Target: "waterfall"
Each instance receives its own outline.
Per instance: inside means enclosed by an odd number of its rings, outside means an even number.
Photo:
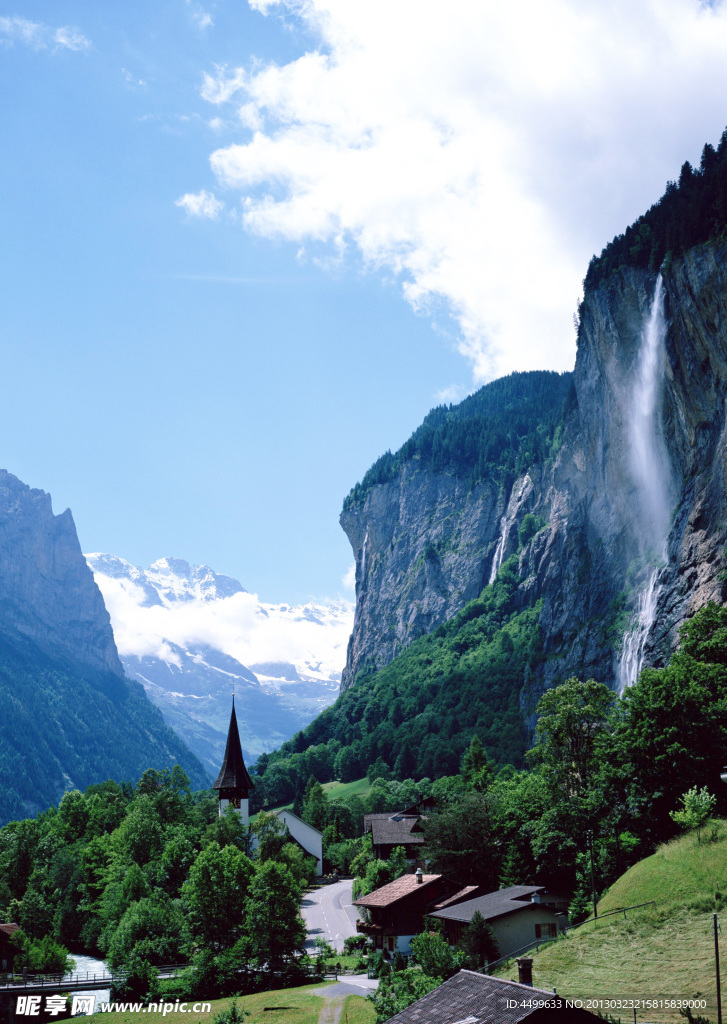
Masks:
[[[494,554],[490,576],[488,583],[490,584],[494,583],[498,572],[502,563],[507,533],[507,516],[502,516],[500,522],[500,537]]]
[[[646,547],[661,547],[668,533],[670,509],[671,472],[663,433],[662,400],[665,371],[665,338],[666,330],[663,279],[659,274],[649,317],[642,333],[636,376],[632,393],[628,421],[631,442],[630,453],[630,468],[638,494],[642,532]]]
[[[657,565],[651,570],[646,588],[640,594],[638,600],[636,623],[624,634],[617,672],[619,694],[636,681],[643,666],[645,645],[656,617],[658,597],[661,589],[659,583],[660,569]]]
[[[659,273],[649,316],[642,332],[636,373],[627,418],[630,440],[629,462],[638,502],[636,512],[642,557],[648,557],[652,564],[644,587],[638,597],[635,622],[623,637],[617,673],[620,692],[636,681],[643,665],[646,644],[655,621],[661,585],[661,567],[653,564],[654,556],[666,560],[671,500],[671,470],[663,432],[662,399],[665,374],[665,342],[666,328],[663,279]]]

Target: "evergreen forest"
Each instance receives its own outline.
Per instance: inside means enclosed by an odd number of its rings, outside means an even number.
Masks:
[[[378,459],[344,500],[344,510],[363,500],[373,487],[391,481],[406,463],[416,460],[419,467],[453,474],[466,480],[471,487],[483,480],[491,479],[508,490],[516,476],[532,465],[544,463],[559,447],[563,417],[567,403],[575,400],[572,391],[572,374],[547,371],[533,371],[511,374],[487,384],[457,405],[441,406],[432,409],[412,435],[394,455],[389,450]]]
[[[656,273],[666,263],[667,270],[671,260],[697,245],[724,238],[727,227],[727,128],[716,149],[709,142],[704,146],[699,167],[694,169],[688,161],[683,164],[678,181],[669,181],[662,197],[644,214],[606,246],[599,256],[591,259],[584,282],[585,289],[601,287],[622,267],[648,269]]]
[[[161,713],[146,697],[139,683],[63,661],[20,637],[0,637],[0,822],[26,816],[55,803],[69,785],[84,788],[100,778],[126,779],[139,777],[147,767],[162,769],[180,763],[196,788],[210,784],[207,775],[199,761],[163,721]]]

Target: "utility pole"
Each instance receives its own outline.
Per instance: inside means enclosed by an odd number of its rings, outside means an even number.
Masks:
[[[713,923],[715,954],[716,986],[717,1008],[717,1024],[722,1024],[723,1020],[722,1016],[721,999],[721,988],[719,958],[718,933],[719,932],[718,917],[717,913],[713,913]]]
[[[590,864],[591,880],[594,920],[597,920],[597,905],[594,873],[593,850],[593,830],[588,829],[586,834],[590,853]]]

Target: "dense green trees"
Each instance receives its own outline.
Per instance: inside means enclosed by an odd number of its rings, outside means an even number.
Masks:
[[[150,764],[168,764],[171,753],[186,767],[196,787],[209,784],[202,766],[164,722],[158,709],[146,698],[140,684],[80,666],[71,667],[26,641],[0,636],[0,824],[28,815],[28,808],[44,808],[56,803],[62,780],[70,778],[80,790],[101,778],[135,778]],[[68,829],[86,826],[69,818]],[[94,809],[90,806],[83,812],[93,815]]]
[[[395,454],[388,452],[378,459],[345,499],[344,510],[361,501],[373,487],[391,480],[405,464],[415,460],[420,467],[440,472],[450,472],[467,479],[471,486],[484,479],[492,479],[505,485],[531,465],[544,462],[559,445],[564,403],[570,393],[572,374],[546,371],[533,371],[524,373],[514,373],[485,385],[474,394],[455,406],[440,406],[430,411],[421,425]]]
[[[298,910],[302,887],[310,878],[310,864],[279,823],[273,830],[268,816],[257,829],[263,839],[259,857],[248,857],[246,829],[231,808],[218,818],[216,797],[208,792],[192,796],[186,775],[178,769],[145,772],[135,788],[109,783],[65,794],[59,805],[28,821],[12,822],[0,831],[0,919],[19,922],[17,966],[57,968],[67,956],[67,948],[104,955],[111,967],[129,970],[128,992],[144,994],[157,987],[155,966],[191,959],[195,968],[180,984],[185,991],[233,991],[262,984],[267,972],[285,973],[294,954],[300,950],[304,931]]]
[[[687,161],[682,167],[678,182],[669,181],[662,198],[622,234],[615,237],[597,257],[592,257],[585,280],[586,289],[604,284],[622,265],[658,271],[663,262],[679,255],[695,245],[723,237],[727,223],[727,128],[716,150],[709,143],[704,146],[700,166],[695,170]]]
[[[311,775],[322,782],[370,772],[372,779],[394,775],[398,781],[453,775],[459,768],[461,758],[475,734],[493,765],[523,764],[527,738],[519,701],[524,676],[540,659],[539,605],[526,606],[518,593],[517,559],[515,555],[502,566],[497,579],[455,617],[429,635],[417,639],[390,664],[370,676],[362,676],[331,706],[303,731],[276,751],[258,760],[255,797],[268,807],[292,801],[296,792],[305,788]]]

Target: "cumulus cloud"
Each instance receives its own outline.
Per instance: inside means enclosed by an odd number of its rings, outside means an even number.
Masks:
[[[191,216],[210,219],[217,219],[225,204],[216,198],[214,194],[202,189],[199,193],[187,193],[175,201],[175,205],[182,208]]]
[[[19,42],[37,50],[52,48],[63,48],[75,51],[84,51],[89,49],[91,45],[90,41],[77,29],[67,26],[55,28],[42,23],[34,22],[18,16],[2,16],[0,20],[0,37],[7,45],[15,42]]]
[[[442,5],[432,0],[374,0],[362,5],[344,0],[250,0],[261,13],[282,10],[318,36],[318,47],[283,65],[263,62],[233,69],[217,68],[204,79],[203,96],[214,105],[231,105],[240,119],[241,142],[214,151],[210,162],[222,186],[242,192],[245,227],[260,236],[285,238],[341,255],[357,254],[367,266],[398,275],[407,302],[424,313],[443,301],[457,322],[460,352],[470,361],[477,382],[508,370],[571,367],[574,355],[572,317],[589,257],[660,195],[685,158],[698,159],[703,142],[717,140],[724,126],[727,85],[727,12],[724,0],[656,0],[585,4],[578,0],[530,0]]]
[[[152,656],[174,663],[175,656],[170,643],[186,648],[201,644],[211,646],[235,658],[245,665],[267,662],[290,661],[302,671],[323,679],[336,678],[345,664],[347,645],[353,622],[353,605],[348,601],[339,601],[331,604],[277,605],[261,603],[256,594],[238,593],[226,598],[145,606],[146,594],[142,587],[127,579],[115,579],[100,573],[94,574],[110,616],[118,649],[121,655]]]

